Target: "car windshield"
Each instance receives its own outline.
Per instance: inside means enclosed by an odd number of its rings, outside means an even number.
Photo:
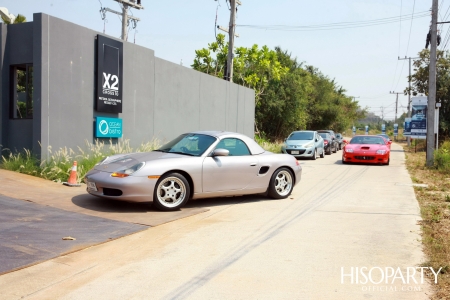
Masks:
[[[208,135],[200,134],[183,134],[156,150],[162,152],[182,154],[192,156],[201,156],[216,140],[216,138]]]
[[[374,144],[385,145],[385,141],[380,137],[373,137],[375,136],[369,137],[365,137],[359,136],[351,139],[350,144]]]
[[[388,141],[390,139],[388,135],[384,134],[380,134],[377,136],[381,136],[387,139]]]
[[[323,138],[329,138],[329,134],[327,133],[323,133],[319,132],[319,135]]]
[[[336,133],[336,136],[337,138],[341,138],[342,136],[342,135],[338,133],[337,135]]]
[[[314,133],[312,132],[293,132],[288,138],[288,140],[312,140],[314,135]]]

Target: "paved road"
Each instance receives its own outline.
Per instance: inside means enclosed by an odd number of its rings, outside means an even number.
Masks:
[[[341,152],[315,161],[301,161],[304,168],[303,179],[289,199],[273,201],[262,197],[241,197],[212,200],[199,200],[190,204],[211,208],[206,212],[165,224],[107,243],[54,259],[26,269],[0,276],[0,295],[5,299],[142,299],[388,299],[426,299],[429,287],[426,282],[422,284],[417,274],[404,283],[401,279],[408,267],[414,267],[425,261],[420,244],[419,210],[409,176],[404,165],[404,155],[399,146],[392,145],[391,166],[341,165],[340,160]],[[362,275],[356,280],[356,273],[351,276],[352,266],[354,272],[363,268],[366,278],[370,269],[370,282],[362,284]],[[387,284],[381,275],[390,276]]]

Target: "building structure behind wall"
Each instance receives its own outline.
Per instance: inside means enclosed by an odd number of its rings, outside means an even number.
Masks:
[[[252,90],[156,57],[153,50],[113,38],[107,38],[123,44],[122,87],[122,105],[121,112],[100,111],[97,107],[97,39],[103,34],[42,13],[35,13],[32,22],[10,25],[0,24],[0,93],[1,97],[0,114],[0,146],[15,151],[30,149],[43,160],[49,156],[49,146],[54,150],[65,147],[76,149],[85,145],[86,141],[92,143],[97,139],[95,135],[96,117],[119,118],[123,121],[121,138],[112,141],[129,140],[131,146],[136,147],[155,138],[163,142],[171,139],[182,133],[195,130],[222,130],[239,132],[254,137],[254,124],[255,94]]]

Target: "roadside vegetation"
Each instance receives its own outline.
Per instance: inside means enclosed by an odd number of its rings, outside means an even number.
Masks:
[[[255,90],[255,133],[260,137],[272,141],[284,140],[293,130],[308,130],[331,129],[337,132],[341,132],[350,127],[355,121],[364,117],[366,110],[361,108],[353,97],[345,95],[346,90],[335,81],[322,73],[316,68],[298,61],[289,52],[278,47],[272,50],[265,46],[260,47],[256,44],[250,47],[239,47],[235,49],[233,64],[233,82]],[[218,34],[216,40],[204,48],[196,51],[196,56],[191,68],[223,79],[226,75],[226,65],[228,45],[223,34]]]
[[[450,299],[450,141],[444,142],[435,154],[434,166],[431,169],[425,166],[426,156],[425,150],[426,146],[424,140],[414,140],[410,147],[405,144],[404,148],[406,156],[406,164],[413,182],[421,184],[425,184],[429,187],[414,187],[416,196],[420,206],[422,220],[420,223],[422,230],[422,241],[428,261],[423,264],[425,266],[430,266],[437,270],[442,267],[441,274],[439,278],[438,283],[435,287],[435,292],[430,299]]]
[[[5,149],[3,150],[10,153],[2,155],[2,159],[0,167],[4,169],[18,172],[58,182],[65,182],[68,180],[72,166],[74,161],[77,161],[77,180],[80,182],[88,171],[94,167],[99,161],[108,156],[116,154],[138,152],[145,152],[153,150],[160,146],[159,141],[155,139],[149,142],[141,144],[138,148],[134,149],[130,146],[129,140],[122,141],[117,143],[112,143],[112,140],[108,143],[100,142],[92,143],[86,142],[84,149],[80,147],[76,150],[68,148],[61,148],[55,151],[49,148],[50,157],[46,160],[41,162],[26,148],[23,152],[15,153],[10,152]]]

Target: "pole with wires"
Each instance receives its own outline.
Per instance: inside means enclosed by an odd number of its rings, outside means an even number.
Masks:
[[[426,165],[429,167],[433,166],[434,162],[434,153],[435,139],[434,128],[435,114],[434,110],[436,101],[436,59],[437,37],[437,28],[438,6],[438,0],[433,0],[432,5],[432,12],[431,33],[430,54],[429,77],[428,105],[427,116],[427,135],[426,150],[427,148],[426,157]]]
[[[396,104],[395,111],[394,124],[398,123],[397,122],[397,118],[398,106],[398,96],[399,94],[403,94],[403,93],[391,91],[390,94],[396,94]],[[395,136],[394,138],[396,138]]]
[[[234,42],[235,25],[236,9],[236,0],[230,0],[230,13],[229,34],[229,44],[227,60],[227,75],[226,77],[228,81],[233,82],[233,60],[234,54],[233,56]]]
[[[407,108],[408,112],[407,117],[410,118],[411,118],[411,79],[411,60],[418,59],[420,58],[418,57],[413,57],[415,58],[405,56],[405,58],[402,58],[398,57],[398,60],[404,60],[408,59],[409,61],[409,70],[408,85],[409,83],[408,92],[408,103]],[[407,145],[410,146],[411,140],[409,135],[407,138]]]

